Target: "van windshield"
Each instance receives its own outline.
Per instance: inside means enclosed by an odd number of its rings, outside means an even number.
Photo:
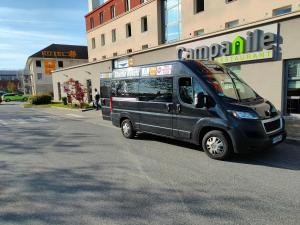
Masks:
[[[253,89],[249,86],[241,79],[234,73],[230,70],[217,64],[215,64],[216,68],[214,68],[213,72],[212,70],[206,71],[204,78],[206,79],[206,80],[213,88],[217,93],[220,96],[227,100],[238,101],[251,101],[259,99],[261,99],[261,97],[257,95]],[[201,71],[203,71],[203,68],[201,68]],[[201,67],[202,66],[198,64],[198,66],[200,66]]]

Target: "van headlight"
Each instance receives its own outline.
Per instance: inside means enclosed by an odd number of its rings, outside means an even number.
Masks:
[[[239,119],[249,119],[254,120],[259,119],[258,115],[256,113],[239,111],[228,110],[228,112],[236,118]]]

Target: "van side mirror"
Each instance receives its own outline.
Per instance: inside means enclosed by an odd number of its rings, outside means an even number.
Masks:
[[[207,94],[206,96],[203,92],[201,93],[196,93],[195,95],[195,99],[194,104],[195,108],[202,108],[206,107],[207,103]]]

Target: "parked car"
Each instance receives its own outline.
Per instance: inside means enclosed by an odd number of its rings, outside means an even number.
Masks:
[[[10,94],[5,94],[2,96],[2,100],[6,102],[15,101],[27,101],[28,99],[28,97],[21,94],[9,93]]]
[[[4,95],[4,94],[8,94],[6,92],[2,91],[0,91],[0,97]]]

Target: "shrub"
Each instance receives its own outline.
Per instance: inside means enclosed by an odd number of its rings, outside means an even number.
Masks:
[[[50,104],[52,99],[53,98],[49,95],[33,95],[35,96],[31,96],[29,99],[31,103],[31,104],[35,105]]]
[[[64,105],[67,105],[68,104],[67,97],[62,97],[62,101]]]

